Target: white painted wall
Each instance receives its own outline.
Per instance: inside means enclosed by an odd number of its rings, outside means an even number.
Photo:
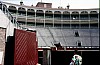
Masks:
[[[0,51],[0,64],[2,64],[3,58],[3,51]]]
[[[6,28],[6,38],[7,40],[7,36],[13,36],[14,28],[15,28],[13,23],[9,20],[5,14],[0,10],[0,27],[5,28]]]

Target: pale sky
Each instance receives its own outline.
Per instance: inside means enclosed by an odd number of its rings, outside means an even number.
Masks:
[[[99,0],[42,0],[42,2],[44,2],[48,3],[48,2],[52,3],[52,7],[54,8],[58,8],[58,6],[62,6],[63,8],[67,8],[66,7],[68,4],[69,2],[70,8],[71,9],[82,9],[86,8],[84,9],[93,8],[99,8]],[[24,2],[24,6],[25,5],[31,6],[33,3],[33,6],[36,6],[37,2],[41,2],[41,0],[22,0]],[[2,0],[0,1],[8,2],[12,3],[19,4],[19,3],[21,0]]]

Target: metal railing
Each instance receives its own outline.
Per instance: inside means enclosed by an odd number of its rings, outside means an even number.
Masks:
[[[7,7],[5,6],[6,5],[1,2],[3,1],[0,1],[0,8],[2,12],[3,10],[3,12],[13,24],[14,24],[15,28],[24,29],[28,29],[19,25],[21,24],[18,23],[16,18],[12,16],[12,15],[9,11]]]
[[[86,28],[92,28],[90,27],[95,28],[99,28],[99,24],[99,20],[96,20],[99,18],[93,18],[95,17],[91,18],[85,17],[81,18],[81,16],[79,21],[79,19],[67,18],[68,17],[64,18],[65,17],[61,18],[57,17],[52,18],[52,17],[45,16],[45,21],[43,15],[42,17],[36,16],[36,18],[34,14],[34,16],[30,16],[32,15],[26,17],[26,15],[21,14],[14,14],[14,16],[12,12],[9,12],[8,8],[5,6],[5,4],[0,1],[1,9],[4,13],[5,14],[6,14],[9,19],[9,21],[10,19],[12,23],[14,23],[16,28],[26,29],[24,26],[24,28],[19,24],[20,22],[18,24],[17,19],[18,18],[26,18],[25,21],[26,26],[30,26],[28,24],[28,22],[29,24],[28,19],[35,22],[35,25],[32,27],[36,26],[34,27],[43,27],[41,26],[45,27],[62,27],[61,26],[60,26],[62,24],[62,26],[63,27],[66,28],[64,27],[69,28],[84,28],[85,27]],[[96,26],[91,26],[91,24],[97,24],[98,26],[94,27]],[[75,26],[72,25],[75,24],[77,25],[78,23],[79,27]],[[38,23],[43,23],[43,25],[38,25]],[[45,23],[49,23],[52,25],[50,26]],[[69,24],[70,26],[70,27],[66,25],[64,24]],[[89,24],[88,27],[86,26],[85,25],[85,24]],[[57,24],[60,24],[60,25],[58,26]],[[17,17],[15,16],[17,15]],[[84,25],[84,27],[82,26]]]

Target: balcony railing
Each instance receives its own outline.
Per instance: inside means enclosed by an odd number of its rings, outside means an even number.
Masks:
[[[15,28],[26,29],[22,27],[21,27],[17,21],[15,17],[12,16],[12,12],[11,14],[8,9],[5,5],[5,4],[2,3],[2,1],[0,1],[0,8],[3,12],[14,25],[15,23]]]
[[[73,23],[73,25],[77,24],[76,25],[78,24],[79,26],[83,25],[82,26],[85,24],[88,25],[88,28],[90,24],[99,24],[98,19],[99,18],[93,17],[82,17],[78,18],[80,17],[74,18],[67,17],[59,16],[61,17],[53,16],[46,16],[42,15],[44,16],[39,16],[38,14],[38,16],[34,14],[35,15],[27,15],[26,17],[26,14],[22,14],[21,12],[21,14],[9,12],[9,11],[5,5],[4,7],[4,5],[1,1],[0,3],[1,7],[0,8],[4,13],[5,14],[6,14],[9,19],[9,21],[10,19],[12,23],[14,23],[16,28],[24,28],[22,27],[21,27],[19,23],[21,23],[16,21],[20,21],[20,20],[24,22],[26,22],[22,24],[27,25],[28,25],[29,22],[30,23],[30,22],[35,24],[33,25],[35,26],[39,26],[40,25],[41,27],[41,25],[45,27],[45,26],[49,27],[48,23],[52,24],[49,26],[54,26],[52,27],[58,26],[69,27],[70,24],[70,27]],[[44,24],[41,24],[39,23],[43,23]],[[38,23],[40,24],[38,25],[38,24]],[[29,24],[29,25],[32,25],[30,24]],[[69,26],[66,26],[67,25]],[[87,26],[86,27],[87,29]]]

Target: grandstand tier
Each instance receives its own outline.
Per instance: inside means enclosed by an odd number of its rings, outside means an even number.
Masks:
[[[38,63],[40,63],[42,65],[69,65],[69,64],[71,61],[71,59],[74,54],[74,50],[77,50],[79,55],[81,55],[83,59],[82,61],[83,65],[88,65],[91,63],[94,65],[99,61],[90,59],[93,57],[95,59],[99,58],[99,46],[100,48],[99,41],[99,8],[83,9],[69,9],[49,8],[37,7],[31,6],[27,6],[22,4],[20,5],[11,3],[3,2],[0,1],[0,16],[1,14],[0,19],[0,47],[7,42],[11,43],[12,42],[10,39],[8,42],[8,37],[12,37],[13,39],[14,33],[14,29],[18,29],[22,31],[28,31],[32,32],[32,31],[36,30],[36,40],[38,44],[38,48],[33,50],[37,51],[38,49]],[[1,28],[5,28],[6,30],[5,42],[2,42],[1,38],[3,33],[1,31],[2,31]],[[9,44],[7,44],[10,48],[9,52],[15,49],[11,49],[13,45],[13,42],[11,47]],[[27,37],[26,35],[25,40]],[[31,45],[33,43],[32,41]],[[22,46],[24,48],[25,50],[24,46]],[[7,49],[6,52],[8,52]],[[16,52],[18,52],[17,49]],[[87,58],[88,60],[88,61],[86,60]],[[10,62],[13,63],[14,63],[15,62]],[[19,45],[20,46],[21,42]],[[25,45],[24,43],[22,44]],[[29,49],[28,46],[27,48]],[[30,61],[29,64],[31,63]],[[12,41],[14,42],[14,40]],[[18,42],[17,40],[16,42]],[[15,64],[11,64],[13,65]],[[4,35],[3,36],[4,38]]]
[[[35,26],[40,27],[61,27],[66,28],[64,27],[69,28],[99,28],[99,8],[82,9],[65,9],[61,8],[63,9],[55,8],[46,8],[40,7],[30,6],[22,5],[14,4],[5,2],[1,2],[3,3],[5,7],[7,7],[9,11],[13,16],[20,24],[21,25]],[[0,4],[0,8],[2,8],[1,6]],[[6,10],[4,9],[3,9],[4,11]]]

